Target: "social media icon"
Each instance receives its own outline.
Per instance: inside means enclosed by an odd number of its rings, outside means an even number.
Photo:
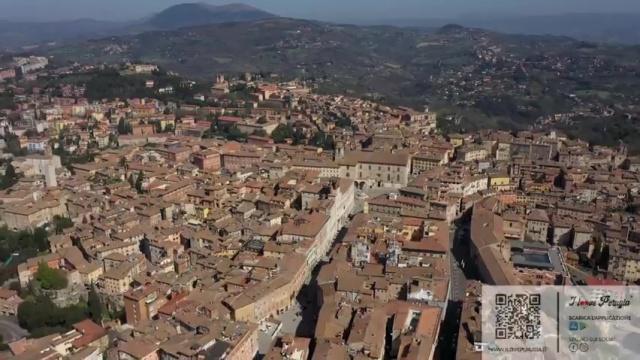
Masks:
[[[583,342],[579,344],[579,350],[582,352],[588,352],[589,348],[588,344]]]
[[[580,331],[585,329],[586,328],[586,324],[584,322],[574,321],[570,321],[569,324],[569,331]]]

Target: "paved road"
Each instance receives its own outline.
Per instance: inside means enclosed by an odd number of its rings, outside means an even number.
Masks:
[[[281,327],[277,333],[260,330],[259,335],[259,352],[257,358],[262,359],[266,353],[270,350],[276,338],[285,334],[301,337],[313,338],[314,335],[319,307],[317,302],[316,285],[316,279],[319,272],[324,263],[320,262],[312,271],[311,275],[304,283],[292,305],[289,309],[278,316],[277,320],[281,322]],[[348,222],[338,233],[334,240],[334,245],[342,241],[350,224]]]
[[[459,328],[462,309],[462,304],[464,300],[467,281],[467,277],[459,265],[464,258],[466,236],[468,233],[466,227],[457,227],[453,224],[451,224],[449,240],[450,252],[450,272],[451,290],[444,319],[442,324],[438,343],[435,354],[435,359],[454,359],[456,354],[458,332]]]
[[[273,345],[279,332],[279,330],[276,325],[272,323],[265,322],[260,324],[258,336],[258,350],[259,358],[269,352]]]
[[[259,335],[259,354],[258,358],[262,358],[272,347],[277,337],[287,334],[302,337],[313,338],[319,309],[317,305],[315,291],[315,279],[322,264],[319,264],[313,272],[311,277],[305,283],[289,309],[276,318],[281,322],[281,326],[278,332],[260,330]]]
[[[301,290],[294,304],[290,309],[280,316],[280,320],[282,324],[281,334],[289,334],[301,337],[306,337],[313,338],[316,324],[316,315],[319,309],[318,309],[312,289],[315,285],[305,284]]]
[[[458,229],[452,223],[450,233],[450,247],[451,251],[449,256],[450,262],[451,286],[451,290],[450,299],[453,301],[460,301],[464,300],[467,279],[463,271],[460,266],[461,259],[454,256],[454,249],[460,248],[462,239],[464,233]]]
[[[16,317],[4,316],[0,316],[0,336],[1,334],[5,343],[6,343],[18,340],[23,337],[28,336],[28,332],[20,327],[17,323]]]

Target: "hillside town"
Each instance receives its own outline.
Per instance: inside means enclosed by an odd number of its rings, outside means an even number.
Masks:
[[[11,327],[0,322],[3,344],[0,358],[27,359],[276,359],[299,360],[346,359],[480,359],[482,346],[478,310],[481,285],[594,285],[637,284],[640,280],[640,223],[637,200],[640,189],[640,158],[631,155],[623,142],[614,148],[593,145],[557,132],[483,130],[471,133],[442,133],[434,111],[391,106],[351,96],[319,94],[312,83],[251,74],[218,76],[203,89],[193,81],[170,85],[155,82],[158,65],[132,63],[116,70],[143,80],[146,97],[88,99],[86,86],[75,83],[38,84],[42,71],[61,75],[95,70],[75,67],[51,68],[44,58],[15,58],[13,69],[0,72],[0,112],[1,157],[0,202],[1,310]],[[164,100],[191,88],[188,101]],[[45,306],[57,314],[74,313],[61,319],[45,317]]]

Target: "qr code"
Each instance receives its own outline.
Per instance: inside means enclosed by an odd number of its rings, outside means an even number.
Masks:
[[[540,294],[495,294],[495,308],[496,320],[495,333],[496,339],[514,339],[529,340],[538,339],[541,335],[541,328],[540,311],[541,299]]]

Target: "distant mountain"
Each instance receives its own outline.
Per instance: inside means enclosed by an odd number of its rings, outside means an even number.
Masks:
[[[180,28],[232,22],[251,22],[276,18],[277,16],[251,6],[238,3],[218,6],[199,3],[185,3],[170,7],[158,13],[139,20],[126,22],[111,22],[86,19],[52,22],[19,22],[0,19],[0,51],[15,51],[27,46],[36,46],[51,42],[67,43],[104,37],[139,34],[150,31],[179,29]],[[507,33],[518,34],[568,36],[580,40],[603,43],[640,44],[640,14],[561,14],[561,15],[504,17],[470,16],[451,19],[438,18],[424,19],[417,18],[409,19],[388,18],[384,19],[360,21],[352,20],[343,23],[371,26],[378,25],[419,28],[423,31],[434,31],[447,24],[459,24],[466,27],[472,27]],[[446,27],[440,31],[457,30]]]
[[[52,22],[19,22],[0,20],[0,51],[14,51],[24,47],[39,45],[52,42],[58,42],[67,43],[96,38],[112,36],[137,34],[149,31],[178,29],[185,27],[234,22],[247,22],[277,17],[272,14],[244,4],[231,4],[217,6],[199,3],[186,3],[173,6],[146,18],[127,22],[111,22],[86,19]]]
[[[99,21],[88,19],[78,19],[80,20],[52,22],[17,22],[0,20],[0,51],[7,50],[44,43],[66,41],[76,41],[112,35],[123,34],[123,29],[130,25],[128,23]]]
[[[155,15],[148,20],[147,24],[159,29],[175,29],[183,27],[232,22],[243,22],[261,20],[276,17],[274,15],[251,6],[242,4],[231,4],[218,6],[200,3],[186,3],[173,6]]]
[[[461,21],[462,25],[479,27],[496,31],[521,34],[556,35],[567,36],[577,39],[586,41],[631,44],[640,44],[640,14],[561,14],[555,15],[526,16],[507,18],[474,18]]]
[[[581,42],[565,37],[509,35],[455,25],[447,25],[433,32],[418,28],[403,28],[387,26],[354,26],[285,18],[276,18],[244,23],[217,24],[165,31],[146,32],[138,35],[107,38],[51,49],[45,53],[59,63],[77,62],[94,64],[133,61],[150,62],[192,78],[210,79],[218,72],[272,72],[285,77],[300,77],[313,78],[339,92],[351,91],[355,94],[382,94],[385,98],[421,105],[426,97],[435,91],[434,84],[441,80],[443,85],[452,74],[459,74],[460,69],[488,66],[507,66],[502,62],[540,54],[546,59],[598,54],[605,58],[610,54],[603,48],[596,47],[585,48]],[[625,49],[618,57],[629,56]],[[520,69],[519,61],[510,65]],[[494,56],[504,60],[494,62]]]
[[[467,30],[466,28],[460,25],[456,24],[448,24],[441,27],[435,31],[438,34],[443,35],[452,34],[456,34]]]
[[[484,128],[518,130],[544,126],[553,126],[598,144],[615,145],[620,138],[635,144],[634,151],[640,152],[640,144],[632,142],[640,136],[638,121],[624,115],[640,102],[640,46],[589,43],[562,36],[506,34],[452,24],[433,30],[406,27],[345,25],[285,18],[274,18],[265,20],[208,25],[92,40],[77,44],[43,49],[40,53],[49,56],[53,64],[64,65],[77,62],[92,64],[118,64],[129,61],[154,63],[166,69],[194,79],[211,80],[218,73],[260,72],[277,74],[283,80],[296,78],[311,80],[320,93],[337,93],[371,98],[382,102],[419,108],[427,104],[445,116],[444,130],[456,132]],[[578,111],[589,119],[566,122],[553,116]],[[614,108],[618,117],[605,122],[600,115],[605,108]]]
[[[578,40],[603,43],[640,44],[640,14],[602,14],[574,13],[572,14],[516,16],[507,17],[503,16],[466,16],[450,19],[428,18],[391,18],[351,22],[363,25],[373,25],[378,24],[405,27],[435,28],[452,23],[500,32],[515,34],[568,36]]]

